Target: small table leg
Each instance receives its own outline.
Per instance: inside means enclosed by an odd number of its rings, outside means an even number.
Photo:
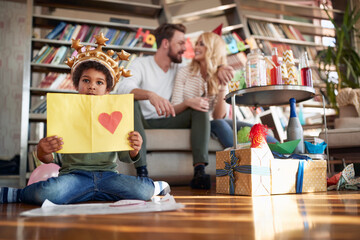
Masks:
[[[231,98],[232,113],[233,127],[233,137],[234,149],[236,149],[237,145],[237,126],[236,115],[235,108],[236,104],[235,99],[235,93]]]

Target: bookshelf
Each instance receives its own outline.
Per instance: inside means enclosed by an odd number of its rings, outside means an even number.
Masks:
[[[267,55],[271,55],[271,47],[277,47],[280,56],[282,56],[282,49],[292,49],[297,60],[304,51],[308,52],[312,69],[314,86],[319,94],[319,88],[324,88],[325,85],[322,79],[326,75],[319,71],[319,65],[316,61],[317,53],[325,48],[322,41],[322,37],[335,37],[335,32],[333,28],[321,26],[321,20],[328,20],[328,17],[323,9],[318,6],[307,6],[299,3],[288,1],[262,0],[257,1],[241,0],[243,14],[242,19],[244,26],[245,37],[254,39],[260,49]],[[336,9],[329,9],[329,15],[338,18],[344,12]]]
[[[52,38],[45,37],[62,22],[67,26],[69,25],[76,26],[80,25],[103,29],[114,29],[114,33],[124,31],[130,33],[134,36],[139,28],[152,32],[156,27],[161,17],[162,7],[157,3],[145,3],[133,1],[103,0],[76,1],[68,0],[54,0],[50,1],[42,0],[27,0],[27,21],[28,25],[26,30],[27,42],[23,73],[22,99],[20,167],[19,175],[13,176],[0,176],[0,182],[4,185],[15,187],[24,187],[29,176],[29,163],[31,154],[27,154],[37,147],[36,146],[40,138],[45,135],[46,123],[46,113],[37,113],[30,111],[38,104],[40,105],[44,100],[47,93],[70,93],[75,91],[67,89],[40,88],[39,85],[48,73],[70,74],[70,68],[64,64],[55,64],[50,61],[46,63],[42,61],[37,62],[33,61],[36,56],[43,47],[47,45],[52,48],[55,57],[56,49],[62,47],[71,48],[71,41],[62,39],[58,37]],[[108,44],[103,50],[112,49],[115,51],[122,49],[132,54],[143,55],[154,54],[156,49],[140,44],[134,46],[130,46],[123,44]],[[148,25],[143,25],[110,21],[110,18],[118,18],[122,20],[127,18],[128,15],[130,19],[139,18],[144,21],[137,21]],[[79,17],[67,17],[60,14],[53,14],[54,11],[60,9],[64,11],[86,12]],[[98,13],[105,17],[109,14],[108,18],[104,20],[99,20],[95,18]],[[96,46],[94,42],[91,43],[84,41],[84,45]],[[68,14],[72,16],[77,14]],[[154,25],[154,19],[157,24]]]
[[[239,5],[239,1],[227,0],[200,0],[196,1],[163,1],[163,5],[166,19],[165,21],[173,23],[181,23],[186,26],[187,30],[186,38],[189,38],[193,45],[199,35],[204,31],[212,31],[222,23],[222,36],[228,47],[228,63],[236,69],[242,68],[245,64],[244,59],[246,59],[246,55],[244,52],[248,47],[245,42],[245,35],[243,30],[244,26],[241,20],[241,6]]]

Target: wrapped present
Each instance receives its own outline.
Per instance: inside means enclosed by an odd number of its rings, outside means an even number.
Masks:
[[[216,152],[216,192],[219,193],[234,195],[271,195],[270,167],[270,161],[274,158],[269,148],[248,148],[246,149],[240,149]]]
[[[327,165],[326,160],[312,160],[284,159],[273,159],[271,162],[271,194],[299,193],[308,192],[318,192],[327,190],[327,173],[326,175]]]

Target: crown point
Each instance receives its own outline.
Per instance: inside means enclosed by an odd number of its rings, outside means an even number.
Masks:
[[[110,40],[109,39],[105,37],[103,33],[101,31],[100,34],[95,36],[96,42],[97,45],[98,43],[98,48],[100,48],[101,50],[102,46],[106,46],[106,41]]]
[[[117,54],[119,59],[128,61],[129,59],[130,53],[125,52],[127,51],[121,50],[121,51],[120,55],[118,52]]]
[[[71,68],[72,67],[74,63],[74,59],[72,58],[68,58],[66,62],[65,60],[65,64],[66,64]]]
[[[130,77],[131,75],[131,74],[130,70],[124,71],[123,69],[122,74],[122,76],[126,77]]]
[[[72,43],[71,47],[75,49],[77,52],[81,52],[81,48],[84,46],[80,43],[80,39],[72,39]]]

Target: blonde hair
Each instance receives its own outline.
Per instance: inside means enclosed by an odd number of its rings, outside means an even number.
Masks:
[[[205,59],[206,64],[207,68],[207,79],[208,95],[216,95],[219,91],[219,84],[217,76],[217,71],[219,66],[222,65],[227,64],[226,56],[227,54],[226,48],[226,44],[222,38],[222,37],[212,32],[205,32],[200,35],[198,39],[201,37],[204,44],[206,48]],[[190,68],[193,75],[200,71],[200,63],[193,59],[190,64]]]

